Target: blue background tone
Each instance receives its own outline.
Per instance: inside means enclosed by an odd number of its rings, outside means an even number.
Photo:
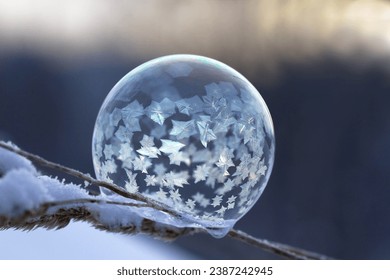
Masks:
[[[261,93],[269,108],[274,122],[276,137],[276,155],[274,168],[268,186],[257,204],[235,227],[253,235],[344,259],[390,259],[390,253],[390,71],[390,37],[385,31],[390,25],[390,3],[385,1],[345,1],[341,4],[336,1],[314,4],[310,1],[142,1],[124,1],[113,4],[109,1],[73,1],[57,6],[49,1],[37,1],[37,5],[22,1],[0,1],[0,138],[13,141],[22,148],[56,162],[93,174],[91,155],[91,137],[96,116],[105,96],[119,79],[139,64],[158,56],[176,53],[191,53],[213,57],[231,66],[248,78]],[[189,254],[176,256],[212,259],[244,259],[275,258],[270,255],[227,238],[218,240],[206,235],[197,235],[182,238],[164,248],[154,246],[155,250],[167,250],[176,246]],[[17,256],[2,250],[1,258],[23,258],[23,250]],[[47,237],[54,233],[42,233],[42,249]],[[15,242],[30,238],[25,235],[15,237]],[[6,248],[2,236],[0,231],[0,248]],[[117,235],[123,243],[132,238]],[[26,258],[46,257],[37,253]],[[93,258],[75,254],[71,258]],[[106,257],[115,259],[115,251]],[[137,254],[129,254],[129,258],[137,258]],[[60,247],[58,253],[54,258],[61,258]],[[77,226],[71,234],[77,236]]]

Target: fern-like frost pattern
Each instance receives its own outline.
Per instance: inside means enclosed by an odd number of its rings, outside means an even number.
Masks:
[[[111,91],[99,113],[95,127],[93,142],[93,158],[97,178],[115,183],[132,193],[139,192],[162,203],[183,214],[192,226],[197,225],[210,231],[214,236],[221,237],[253,206],[264,190],[272,168],[274,157],[274,137],[271,117],[262,98],[255,88],[242,76],[231,68],[217,61],[203,57],[187,55],[176,55],[156,59],[137,68],[124,77]],[[172,221],[163,219],[163,223],[172,224]]]

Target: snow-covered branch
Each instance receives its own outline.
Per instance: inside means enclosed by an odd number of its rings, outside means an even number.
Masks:
[[[165,207],[160,203],[138,194],[129,193],[124,189],[110,183],[97,180],[90,176],[78,171],[47,160],[23,150],[9,143],[0,142],[0,229],[7,229],[12,228],[26,230],[30,230],[40,227],[49,229],[65,227],[72,220],[88,222],[98,229],[127,234],[144,233],[161,239],[172,240],[180,236],[202,232],[204,230],[188,227],[175,227],[164,224],[143,215],[142,209],[146,207],[155,209],[173,217],[178,218],[180,214]],[[241,231],[232,229],[228,234],[229,237],[250,245],[289,259],[327,259],[326,256],[270,241],[255,238]],[[39,174],[32,163],[68,174],[73,177],[110,190],[113,194],[108,196],[103,193],[97,196],[92,196],[78,184],[66,183],[55,178]]]

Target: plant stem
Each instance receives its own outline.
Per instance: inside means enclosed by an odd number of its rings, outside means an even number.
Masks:
[[[131,193],[122,188],[121,188],[114,184],[108,182],[102,181],[95,179],[89,175],[83,173],[79,171],[45,159],[37,155],[28,152],[21,149],[0,141],[0,147],[6,149],[22,156],[39,165],[67,174],[71,176],[88,182],[93,185],[99,186],[107,189],[123,197],[129,198],[137,201],[144,202],[148,206],[155,209],[168,213],[175,216],[179,216],[181,215],[172,210],[166,208],[159,203],[140,194]]]
[[[48,202],[42,206],[49,207],[59,206],[73,203],[100,203],[115,204],[134,207],[150,207],[170,214],[178,217],[181,215],[172,210],[168,209],[158,202],[139,194],[130,193],[114,184],[108,182],[97,180],[89,175],[76,170],[47,160],[41,157],[1,141],[0,142],[0,147],[20,155],[28,159],[32,162],[45,167],[62,172],[71,176],[88,182],[93,185],[100,186],[112,191],[120,196],[144,203],[145,204],[130,203],[110,201],[105,201],[98,199],[79,199],[66,201]],[[331,259],[321,254],[311,252],[284,244],[256,238],[242,231],[233,229],[229,231],[228,236],[239,241],[263,250],[288,259],[314,260],[315,259]],[[190,228],[182,229],[183,234],[198,232],[200,232],[200,229]]]

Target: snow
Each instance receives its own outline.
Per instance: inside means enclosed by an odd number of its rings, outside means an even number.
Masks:
[[[40,176],[35,168],[30,161],[10,151],[0,148],[0,170],[4,177],[0,177],[0,215],[8,217],[16,217],[27,211],[37,210],[44,202],[59,201],[82,198],[87,198],[88,194],[77,185],[73,184],[64,184],[56,179],[45,176]]]
[[[72,223],[65,228],[57,231],[48,231],[44,229],[38,229],[28,232],[8,230],[0,232],[0,259],[192,259],[193,257],[172,245],[141,236],[133,236],[129,238],[122,235],[98,231],[86,223]],[[42,203],[85,198],[126,202],[130,201],[127,199],[116,195],[92,197],[79,185],[61,182],[57,179],[46,176],[40,175],[30,161],[16,154],[0,148],[0,216],[11,218],[15,218],[23,214],[27,211],[32,211],[38,209]],[[114,228],[131,225],[140,226],[142,219],[140,212],[150,212],[139,208],[101,203],[88,203],[83,205],[99,221],[110,228]],[[58,207],[69,208],[80,206],[80,203],[71,203],[66,205],[52,207],[48,210],[48,214],[57,212]]]
[[[25,169],[14,169],[5,174],[0,180],[0,216],[16,217],[24,213],[25,211],[30,210],[38,209],[43,202],[50,200],[50,197],[46,189],[32,173]]]
[[[143,236],[127,236],[119,234],[105,232],[96,230],[86,223],[77,222],[73,223],[62,229],[57,231],[41,229],[37,229],[29,232],[9,230],[5,231],[0,231],[0,260],[13,259],[18,260],[25,259],[23,260],[37,259],[44,260],[48,259],[63,260],[69,259],[108,260],[112,259],[117,260],[126,259],[149,260],[174,259],[193,259],[197,257],[179,248],[173,243],[166,243]]]
[[[91,196],[77,184],[60,182],[58,179],[47,176],[39,175],[30,161],[16,154],[0,148],[0,169],[4,175],[0,179],[0,216],[13,218],[21,215],[27,211],[37,210],[44,202],[53,202],[66,201],[78,199],[96,199],[123,202],[129,202],[129,199],[114,195],[107,197],[105,195],[97,196]],[[92,213],[97,220],[111,228],[132,225],[140,226],[142,218],[131,207],[118,205],[106,204],[89,203],[82,205]],[[64,208],[70,208],[80,206],[80,203],[70,203],[66,205],[56,206],[49,209],[48,213],[55,213],[59,207]]]
[[[25,169],[33,174],[36,174],[37,172],[35,168],[29,160],[10,151],[0,148],[0,174],[2,174],[6,173],[11,170],[16,169]],[[7,143],[7,144],[12,145],[11,143]]]
[[[47,212],[49,214],[55,214],[60,208],[65,209],[77,208],[82,206],[93,215],[96,220],[107,227],[113,230],[124,227],[133,226],[140,227],[144,218],[152,220],[156,222],[156,226],[160,228],[175,229],[175,227],[198,226],[200,225],[189,221],[183,217],[178,218],[154,209],[147,207],[133,207],[122,205],[105,203],[104,201],[132,203],[140,203],[115,194],[109,195],[91,196],[79,185],[61,182],[57,179],[37,174],[37,172],[30,162],[22,159],[18,155],[5,151],[0,147],[0,154],[6,154],[4,158],[0,157],[0,162],[6,172],[0,179],[0,216],[11,218],[15,218],[29,211],[38,210],[43,203],[50,202],[60,202],[78,199],[97,199],[104,203],[85,203],[75,202],[50,207]]]
[[[57,179],[46,176],[40,176],[36,178],[38,179],[42,187],[46,189],[49,194],[50,192],[51,201],[58,201],[87,198],[92,198],[87,192],[78,185],[71,183],[67,183],[61,182]]]

